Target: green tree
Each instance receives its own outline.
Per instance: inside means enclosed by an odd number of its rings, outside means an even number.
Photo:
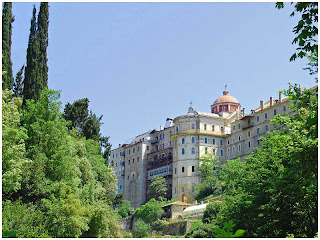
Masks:
[[[25,141],[27,138],[26,129],[23,127],[21,127],[20,120],[21,115],[19,111],[19,100],[21,105],[21,99],[13,99],[12,97],[12,93],[9,89],[2,92],[2,186],[3,194],[8,194],[12,192],[15,192],[21,188],[22,176],[26,166],[29,162],[26,156]]]
[[[38,39],[37,30],[36,13],[36,9],[34,5],[33,11],[33,15],[31,21],[30,33],[29,38],[27,51],[26,62],[23,93],[24,99],[24,105],[27,99],[34,99],[36,100],[40,98],[40,94],[42,89],[43,89],[40,71],[40,64],[39,60],[40,50],[40,44]]]
[[[132,208],[130,202],[131,201],[122,201],[124,202],[118,205],[117,206],[117,211],[119,215],[123,218],[128,218],[132,213]]]
[[[135,211],[134,215],[145,222],[150,224],[153,222],[154,222],[160,218],[164,212],[164,210],[160,207],[165,204],[163,204],[163,203],[154,199],[151,199],[150,201],[145,204],[141,206]]]
[[[14,22],[14,17],[12,14],[12,3],[10,2],[4,2],[3,4],[2,21],[2,57],[3,55],[2,69],[5,73],[7,73],[2,76],[2,89],[12,89],[13,87],[13,75],[12,70],[11,51],[11,47],[12,39],[11,41],[12,31],[12,22]]]
[[[71,125],[69,128],[69,130],[73,128],[77,128],[80,131],[82,131],[84,123],[88,117],[89,113],[88,106],[89,108],[89,101],[87,98],[83,98],[74,102],[73,104],[67,103],[64,110],[64,114],[63,116],[67,121],[71,121]]]
[[[24,66],[22,66],[22,67],[17,74],[14,82],[13,88],[13,92],[15,97],[21,97],[21,98],[23,97],[22,93],[23,89],[23,75],[22,77],[24,70]]]
[[[149,199],[154,198],[158,200],[161,198],[165,198],[167,190],[166,178],[159,176],[155,176],[152,180],[148,190],[148,197],[151,198]]]
[[[241,163],[234,161],[224,166],[221,172],[224,173],[222,177],[226,185],[226,207],[222,209],[222,215],[224,219],[233,219],[238,228],[247,229],[246,235],[250,237],[285,237],[289,234],[294,234],[295,237],[313,237],[317,231],[318,207],[317,200],[317,170],[318,148],[317,122],[318,116],[317,109],[318,105],[317,88],[312,90],[306,90],[302,93],[296,84],[291,91],[287,91],[290,101],[295,102],[292,106],[295,113],[293,117],[288,116],[282,117],[278,115],[274,122],[281,125],[282,129],[269,134],[263,141],[263,146],[247,157],[245,162]],[[239,170],[236,177],[229,177],[235,170]]]
[[[195,197],[197,200],[201,200],[211,195],[217,195],[221,193],[222,187],[221,183],[218,176],[218,171],[219,167],[218,164],[218,160],[214,155],[210,154],[209,155],[201,158],[202,162],[199,168],[200,172],[200,183],[196,186],[194,190],[195,192]]]
[[[143,220],[138,219],[136,223],[135,222],[135,226],[134,237],[138,238],[142,238],[147,237],[150,235],[151,231],[151,226],[143,221]]]
[[[40,67],[39,72],[40,70],[40,78],[42,82],[42,89],[46,88],[48,85],[48,76],[47,55],[48,39],[49,19],[49,9],[48,2],[41,2],[40,5],[40,9],[39,11],[37,24],[38,30],[37,35],[38,33],[38,37],[40,44],[40,53],[38,58],[39,58]]]

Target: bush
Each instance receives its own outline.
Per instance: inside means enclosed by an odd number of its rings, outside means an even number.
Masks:
[[[130,202],[131,201],[123,201],[123,203],[117,206],[117,209],[118,213],[121,217],[125,219],[132,214],[132,208]]]
[[[212,223],[216,224],[218,223],[217,218],[217,216],[223,204],[222,202],[218,201],[212,201],[214,202],[210,202],[206,207],[206,211],[205,209],[202,220],[205,223]]]
[[[135,224],[135,230],[133,234],[135,238],[141,238],[149,236],[151,232],[151,226],[143,221],[144,220],[138,219],[136,223]]]
[[[135,215],[140,219],[147,223],[150,223],[154,222],[160,218],[164,212],[165,211],[161,208],[162,202],[159,202],[154,199],[151,199],[150,201],[145,204],[141,206],[136,210]]]

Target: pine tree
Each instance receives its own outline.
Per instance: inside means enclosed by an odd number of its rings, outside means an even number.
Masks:
[[[24,66],[22,66],[22,67],[17,74],[15,80],[13,87],[13,92],[15,97],[22,97],[23,83],[23,78]]]
[[[38,17],[38,32],[40,44],[40,53],[39,57],[40,69],[40,74],[42,81],[42,89],[47,87],[48,85],[48,74],[47,57],[48,37],[49,16],[49,9],[48,2],[42,2],[40,5],[40,9]]]
[[[2,88],[5,89],[12,89],[13,85],[12,63],[11,58],[11,46],[12,24],[13,20],[14,22],[14,18],[12,15],[12,3],[10,2],[4,2],[3,6],[2,19],[2,54],[3,58],[2,67],[2,71],[6,72],[7,73],[3,75]]]
[[[36,17],[36,10],[35,5],[33,11],[33,16],[31,20],[31,25],[28,45],[27,54],[27,62],[25,70],[24,87],[23,92],[24,100],[24,104],[27,99],[33,99],[38,100],[43,89],[47,88],[48,78],[47,56],[48,36],[48,3],[41,3],[40,7],[40,11],[38,17],[38,23]]]

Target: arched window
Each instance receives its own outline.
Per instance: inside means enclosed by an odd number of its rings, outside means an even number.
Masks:
[[[195,138],[193,136],[192,138],[192,142],[194,145],[195,141]]]
[[[195,129],[195,126],[193,122],[191,125],[191,129]]]
[[[192,154],[195,154],[195,148],[192,148],[191,151]]]
[[[182,155],[186,154],[185,153],[185,149],[183,147],[182,149]]]
[[[228,139],[227,141],[227,145],[230,145],[230,140]]]
[[[220,153],[221,156],[223,156],[223,150],[221,150]]]
[[[230,153],[230,149],[227,149],[227,154],[229,157]]]
[[[215,146],[215,139],[214,137],[212,142]]]
[[[238,148],[238,152],[241,152],[241,145],[239,143]]]
[[[251,133],[252,132],[248,131],[248,137],[251,137]]]
[[[182,144],[185,144],[185,138],[182,138]]]
[[[205,150],[205,154],[208,154],[208,148],[207,147],[203,150]]]
[[[248,148],[251,148],[251,142],[249,140],[248,144]]]
[[[220,143],[221,147],[223,144],[223,140],[221,138]]]
[[[265,127],[266,133],[268,130],[268,125],[266,125]]]
[[[212,125],[212,131],[215,131],[215,125]]]
[[[207,130],[207,124],[204,124],[204,130]]]
[[[238,139],[240,142],[241,140],[241,136],[239,134]]]
[[[208,141],[208,140],[205,136],[205,142],[207,145]]]
[[[260,134],[260,130],[261,129],[257,128],[257,134]]]

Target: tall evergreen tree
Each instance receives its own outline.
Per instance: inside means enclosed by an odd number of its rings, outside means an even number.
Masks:
[[[14,82],[13,88],[13,92],[15,97],[22,97],[23,95],[22,96],[23,86],[23,78],[24,66],[22,66],[22,67],[17,74]]]
[[[40,9],[38,17],[38,25],[37,23],[38,28],[38,32],[40,44],[40,53],[39,57],[40,69],[40,74],[42,81],[42,88],[46,88],[48,85],[48,74],[47,57],[48,37],[49,16],[49,9],[48,2],[42,2],[40,5]]]
[[[2,54],[3,58],[2,67],[2,71],[6,72],[7,73],[3,75],[2,88],[5,89],[12,89],[13,85],[12,63],[11,58],[11,46],[12,24],[13,20],[14,22],[14,18],[12,15],[12,3],[10,2],[4,2],[3,4],[2,21]]]
[[[47,52],[46,54],[48,43],[48,19],[49,15],[48,10],[48,3],[41,3],[37,22],[36,15],[36,10],[35,5],[33,11],[33,16],[31,20],[31,23],[29,39],[27,53],[27,62],[25,70],[24,87],[23,92],[24,100],[24,104],[27,99],[33,99],[38,100],[43,89],[47,88],[48,82]]]

